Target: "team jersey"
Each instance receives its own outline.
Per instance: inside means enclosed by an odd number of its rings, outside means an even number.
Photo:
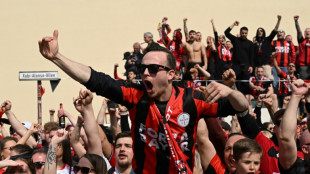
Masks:
[[[251,78],[250,76],[249,83],[253,83],[255,86],[259,86],[265,90],[266,91],[259,91],[255,89],[251,89],[250,94],[254,96],[255,98],[259,96],[259,95],[267,92],[266,86],[263,84],[267,82],[265,81],[270,81],[270,79],[264,76],[260,79],[259,80],[257,76],[252,76]]]
[[[286,72],[282,71],[281,72],[279,75],[280,79],[279,91],[278,89],[278,95],[290,95],[291,91],[290,84],[296,80],[295,75],[292,79]]]
[[[133,147],[134,155],[132,163],[133,168],[136,173],[178,173],[172,157],[170,157],[170,153],[166,137],[163,126],[159,120],[162,116],[156,114],[156,110],[151,105],[151,100],[148,96],[144,85],[138,85],[133,83],[116,81],[107,75],[91,70],[91,76],[88,82],[83,84],[89,89],[99,95],[105,96],[115,102],[124,105],[129,109],[132,126],[131,131],[133,142]],[[232,115],[236,113],[227,99],[221,99],[216,103],[210,104],[205,101],[201,92],[192,88],[184,88],[173,86],[173,92],[172,97],[174,100],[168,108],[166,116],[171,131],[177,144],[178,144],[181,151],[176,153],[182,153],[188,158],[186,161],[191,170],[193,169],[195,152],[196,132],[198,121],[201,117],[214,116],[223,116]],[[166,104],[163,109],[159,107],[159,110],[166,110]],[[157,107],[164,105],[158,105],[155,100]]]
[[[254,140],[262,147],[263,151],[262,161],[261,162],[260,169],[259,169],[262,173],[266,174],[270,174],[281,173],[279,172],[278,163],[278,159],[279,155],[278,150],[279,150],[278,146],[275,145],[274,142],[262,134],[262,132],[259,132],[259,133],[255,138]]]
[[[297,64],[295,65],[300,66],[306,66],[310,65],[310,41],[309,39],[301,38],[302,39],[298,39],[299,47],[299,58],[297,60]]]
[[[295,63],[296,56],[295,49],[295,48],[292,42],[285,40],[274,40],[271,44],[273,48],[273,49],[276,53],[276,58],[278,65],[278,66],[283,67],[287,67],[289,63]],[[273,59],[271,56],[271,62],[273,62],[272,59]]]

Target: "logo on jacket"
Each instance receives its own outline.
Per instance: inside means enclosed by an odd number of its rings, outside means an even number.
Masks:
[[[189,123],[190,119],[190,115],[187,113],[182,113],[178,115],[177,120],[178,124],[183,127],[186,127]]]

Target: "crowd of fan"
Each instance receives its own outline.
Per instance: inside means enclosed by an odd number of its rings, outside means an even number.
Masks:
[[[279,29],[281,16],[277,16],[278,21],[273,31],[267,37],[264,28],[258,28],[253,42],[247,39],[248,28],[242,27],[236,37],[229,32],[240,23],[236,21],[225,30],[225,35],[218,35],[213,18],[211,21],[215,37],[207,36],[207,47],[201,41],[201,33],[193,30],[188,32],[186,18],[184,18],[184,29],[185,41],[182,41],[181,28],[174,30],[172,41],[167,35],[172,31],[165,16],[158,26],[159,40],[154,42],[152,33],[144,33],[145,48],[140,47],[142,43],[134,42],[133,51],[124,53],[126,80],[122,80],[117,73],[118,64],[114,64],[114,77],[117,81],[88,67],[74,62],[66,58],[58,52],[58,31],[54,31],[53,37],[45,37],[39,43],[40,51],[43,56],[57,65],[74,79],[91,90],[80,91],[73,104],[80,115],[75,117],[62,108],[57,111],[58,121],[54,121],[55,110],[50,109],[50,121],[42,126],[36,123],[22,122],[15,116],[11,101],[7,100],[1,104],[0,115],[6,114],[7,119],[2,118],[0,122],[11,125],[9,133],[1,126],[0,154],[1,152],[0,173],[121,173],[180,173],[263,173],[267,174],[280,173],[310,173],[310,134],[307,120],[310,110],[310,86],[307,82],[310,78],[310,28],[306,29],[303,38],[298,22],[298,16],[294,16],[298,37],[298,46],[294,46],[291,36]],[[187,114],[183,111],[175,111],[176,120],[169,114],[171,97],[177,99],[178,93],[182,93],[183,110],[194,110],[197,116]],[[93,92],[111,99],[104,99],[96,120],[92,106]],[[267,107],[271,122],[262,123],[262,106]],[[147,125],[147,117],[165,115],[162,119],[154,120]],[[221,116],[232,115],[231,125],[221,119]],[[107,109],[110,116],[110,127],[104,126]],[[168,55],[163,62],[158,52],[163,52]],[[162,98],[172,85],[169,98]],[[64,117],[70,121],[66,126],[61,121]],[[157,128],[151,129],[151,124],[158,124]],[[189,125],[195,130],[184,130]],[[256,99],[254,110],[252,104],[252,99]],[[158,149],[165,151],[165,157]],[[167,78],[168,87],[163,83]],[[188,92],[191,99],[186,98]],[[188,120],[197,119],[192,123]],[[149,164],[152,160],[156,164]],[[277,34],[277,40],[273,40]],[[167,165],[162,161],[168,161]],[[178,129],[173,128],[176,124]],[[230,40],[226,41],[225,36]]]

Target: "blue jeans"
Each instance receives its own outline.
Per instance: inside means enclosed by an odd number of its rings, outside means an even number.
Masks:
[[[273,85],[274,91],[275,95],[276,94],[278,93],[279,85],[279,81],[280,79],[277,73],[275,68],[273,66],[272,68],[272,73],[274,77]],[[287,67],[280,67],[281,70],[287,73],[288,72]]]

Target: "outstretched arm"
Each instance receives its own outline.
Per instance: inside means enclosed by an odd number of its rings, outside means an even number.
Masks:
[[[37,43],[39,43],[40,54],[41,52],[42,56],[54,63],[72,78],[77,81],[81,83],[86,83],[90,77],[91,73],[91,69],[87,66],[73,61],[69,59],[64,56],[59,52],[58,41],[58,30],[55,30],[52,37],[45,37]]]
[[[297,14],[296,16],[294,16],[295,25],[297,32],[297,39],[298,41],[302,39],[302,34],[299,23],[298,21],[299,17]]]
[[[284,169],[289,169],[296,161],[297,157],[296,136],[297,120],[296,118],[298,105],[300,101],[304,94],[308,93],[308,87],[304,82],[303,80],[299,79],[295,81],[294,81],[291,86],[292,90],[292,94],[291,99],[281,121],[279,128],[279,134],[278,138],[279,144],[279,161],[281,165]]]

